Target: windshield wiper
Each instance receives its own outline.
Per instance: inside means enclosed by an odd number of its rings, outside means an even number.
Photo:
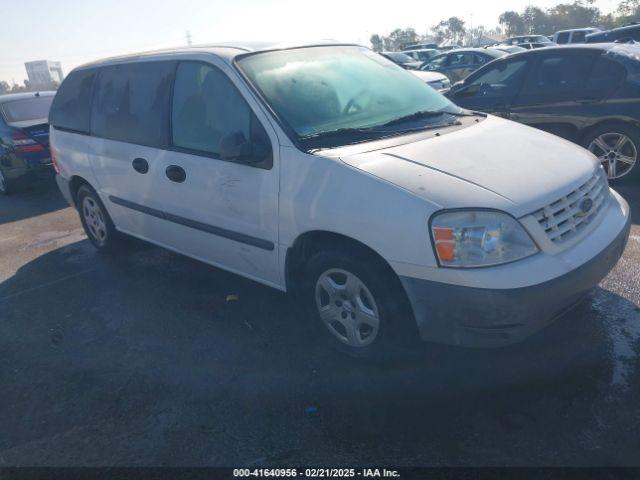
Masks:
[[[486,116],[486,114],[466,110],[462,110],[458,112],[445,110],[437,110],[435,111],[418,111],[411,114],[400,117],[378,126],[379,127],[386,127],[426,118],[438,117],[445,115],[450,115],[456,117],[481,116]],[[429,125],[424,126],[428,127]]]
[[[370,128],[363,128],[342,128],[301,136],[299,139],[303,141],[315,140],[320,139],[339,136],[348,136],[356,134],[362,134],[376,132]]]
[[[418,111],[411,114],[399,117],[376,127],[386,127],[421,119],[426,118],[438,117],[443,115],[449,113],[444,111]]]

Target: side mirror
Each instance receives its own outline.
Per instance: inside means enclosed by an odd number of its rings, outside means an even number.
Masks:
[[[255,164],[263,162],[271,155],[270,146],[261,140],[257,139],[247,140],[243,132],[239,131],[235,131],[223,136],[220,141],[218,149],[221,158],[225,160],[233,160],[248,164]]]

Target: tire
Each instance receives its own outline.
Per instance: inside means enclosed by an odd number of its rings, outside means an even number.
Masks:
[[[11,181],[5,177],[4,173],[0,169],[0,195],[8,195],[12,193],[13,189],[13,185]]]
[[[111,251],[119,241],[118,234],[106,209],[95,191],[87,185],[82,185],[78,190],[76,196],[76,202],[83,227],[88,238],[95,247],[101,251]]]
[[[612,123],[603,125],[590,132],[583,141],[583,146],[589,150],[600,159],[611,183],[616,184],[640,180],[640,131],[623,124]]]
[[[312,317],[317,328],[321,329],[323,337],[335,348],[353,357],[376,358],[385,358],[400,352],[400,347],[407,347],[412,340],[418,339],[416,329],[411,327],[413,319],[406,297],[399,281],[395,274],[378,259],[363,253],[346,253],[339,251],[325,251],[314,254],[308,261],[305,269],[301,299],[304,303],[305,311]]]

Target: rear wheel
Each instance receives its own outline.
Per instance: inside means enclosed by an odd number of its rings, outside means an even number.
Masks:
[[[97,194],[93,189],[86,185],[82,185],[78,190],[76,197],[81,221],[86,234],[93,245],[100,250],[108,250],[112,248],[117,241],[117,232],[109,215]]]
[[[398,278],[377,260],[363,254],[348,254],[337,251],[316,252],[307,263],[304,284],[304,297],[308,310],[323,331],[326,339],[341,351],[356,357],[380,357],[392,352],[396,346],[406,345],[413,331],[410,327],[411,315]]]
[[[0,195],[6,195],[10,194],[12,189],[12,185],[10,181],[6,177],[2,171],[1,169],[0,171]]]
[[[638,154],[640,150],[640,136],[638,132],[631,128],[621,125],[615,125],[611,124],[600,128],[590,134],[586,139],[584,144],[601,162],[605,170],[610,181],[614,183],[629,179],[638,179],[640,176],[640,167],[638,167]]]

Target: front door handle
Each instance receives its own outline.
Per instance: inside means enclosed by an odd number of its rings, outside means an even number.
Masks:
[[[186,174],[185,170],[181,167],[176,165],[171,165],[166,168],[165,173],[168,179],[172,181],[178,183],[183,183],[186,179]]]
[[[146,174],[147,173],[149,169],[149,165],[146,159],[142,158],[135,158],[132,162],[132,166],[134,170],[142,174]]]

